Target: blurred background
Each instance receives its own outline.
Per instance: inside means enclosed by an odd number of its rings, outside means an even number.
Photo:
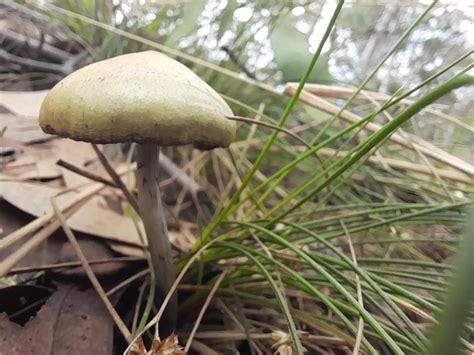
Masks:
[[[274,97],[251,83],[247,83],[203,65],[201,61],[231,70],[239,75],[278,88],[286,82],[299,81],[317,47],[336,5],[336,1],[287,1],[201,0],[85,1],[21,1],[1,0],[0,57],[1,86],[3,90],[37,90],[49,88],[70,72],[91,62],[125,53],[151,49],[143,40],[150,40],[169,49],[168,54],[179,51],[178,59],[189,66],[218,91],[253,106],[263,102],[275,118],[281,113],[280,97]],[[427,1],[375,1],[347,1],[337,20],[336,25],[308,82],[338,85],[359,85],[409,26],[426,9]],[[442,1],[402,44],[367,85],[367,89],[392,94],[402,87],[407,89],[424,80],[472,48],[474,43],[473,6],[469,1]],[[427,118],[423,114],[410,122],[410,130],[442,147],[452,149],[466,158],[468,153],[452,141],[464,142],[453,127],[445,127],[441,118]],[[462,122],[473,123],[473,118],[469,106],[473,91],[467,89],[442,99],[439,108],[459,117]],[[437,84],[436,80],[416,94],[421,95]],[[304,112],[314,119],[321,118],[315,110]],[[140,37],[141,41],[125,36],[120,30]],[[99,27],[92,21],[97,21],[106,26]],[[454,67],[450,72],[456,72],[460,67]]]

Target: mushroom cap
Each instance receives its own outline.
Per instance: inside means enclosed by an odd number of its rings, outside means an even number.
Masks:
[[[154,50],[123,55],[91,64],[76,71],[59,82],[48,94],[42,103],[39,119],[41,127],[45,132],[76,140],[104,144],[125,142],[152,143],[162,146],[169,146],[191,144],[199,148],[208,149],[227,146],[235,139],[236,123],[224,116],[232,115],[232,111],[223,99],[207,84],[185,66],[161,53]]]

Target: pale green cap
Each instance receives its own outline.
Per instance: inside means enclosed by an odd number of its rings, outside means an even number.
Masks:
[[[124,142],[153,143],[162,146],[169,146],[189,144],[205,149],[228,146],[235,139],[236,123],[224,117],[232,115],[232,111],[223,99],[206,83],[185,66],[161,53],[153,51],[127,54],[91,64],[71,74],[58,83],[48,94],[42,104],[39,118],[41,127],[45,132],[76,140],[103,144]]]

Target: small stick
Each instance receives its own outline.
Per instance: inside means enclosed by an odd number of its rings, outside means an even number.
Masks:
[[[64,72],[64,66],[59,64],[44,62],[28,58],[26,58],[14,55],[3,49],[0,49],[0,57],[4,59],[21,65],[25,65],[39,70],[44,71],[63,74],[68,74]]]
[[[98,175],[92,173],[76,166],[61,159],[57,161],[56,165],[57,165],[73,172],[77,174],[85,177],[94,181],[102,183],[105,185],[113,187],[118,187],[115,183]]]
[[[197,182],[182,169],[173,162],[170,158],[165,155],[161,153],[159,156],[159,163],[161,167],[183,187],[192,193],[196,194],[204,190]]]
[[[270,123],[264,122],[260,120],[253,119],[245,117],[237,116],[226,116],[226,118],[231,120],[254,124],[273,129],[286,134],[297,140],[304,145],[309,149],[313,148],[310,144],[296,134],[289,130],[275,125]]]
[[[428,159],[425,155],[410,138],[401,127],[398,129],[401,136],[406,139],[409,144],[411,144],[412,149],[419,155],[421,159],[425,164],[436,179],[437,179],[445,193],[450,198],[451,202],[456,202],[453,196],[447,187],[444,181],[440,176],[435,168]],[[382,106],[368,94],[364,94],[379,110]],[[388,112],[384,111],[383,113],[390,122],[394,118]]]
[[[357,331],[355,343],[352,354],[355,355],[359,354],[361,343],[363,336],[364,324],[364,320],[361,315],[359,318]],[[350,251],[351,256],[355,266],[357,267],[357,260],[354,248],[352,243],[352,239],[350,234],[345,224],[341,218],[340,223],[346,235]],[[360,279],[358,274],[355,274],[356,289],[358,302],[362,306],[360,307],[364,307],[363,297],[361,284]]]
[[[219,355],[219,353],[215,351],[205,344],[198,341],[194,339],[192,343],[191,344],[191,348],[197,352],[198,353],[204,355]]]
[[[429,157],[445,164],[470,176],[474,175],[474,166],[459,158],[442,150],[428,142],[418,138],[415,143],[424,154]],[[301,94],[299,98],[300,101],[332,115],[336,115],[340,110],[340,108],[329,102],[304,90]],[[340,115],[341,119],[351,124],[356,123],[362,119],[361,117],[345,109]],[[404,137],[397,133],[395,133],[390,136],[390,141],[409,149],[413,149],[411,145]],[[378,132],[383,126],[373,122],[369,122],[363,127],[372,132]],[[296,90],[296,87],[289,84],[287,84],[284,93],[288,96],[292,96]]]
[[[305,89],[313,94],[321,96],[340,99],[341,98],[349,98],[354,93],[354,89],[350,88],[316,84],[305,84]],[[462,128],[474,133],[474,127],[469,125],[464,122],[435,109],[429,107],[422,110],[423,111],[438,116],[455,124]],[[390,100],[391,96],[383,93],[364,90],[362,90],[357,97],[359,99],[365,99],[369,95],[378,101],[385,101]],[[415,101],[408,99],[404,99],[399,102],[399,105],[408,105],[413,103]]]
[[[208,307],[218,288],[227,274],[228,272],[227,270],[223,271],[214,284],[202,307],[194,324],[191,332],[187,341],[184,351],[186,354],[190,350],[191,344],[199,326],[202,319]]]
[[[224,302],[221,298],[217,298],[216,301],[217,305],[221,310],[224,313],[232,320],[239,330],[246,334],[246,339],[249,343],[250,347],[251,355],[255,355],[255,353],[261,353],[259,348],[257,344],[251,339],[250,335],[250,331],[251,327],[248,323],[247,317],[242,316],[242,323],[230,308]],[[236,300],[236,305],[238,308],[242,308],[242,306],[238,300]],[[192,342],[196,341],[196,335]]]
[[[133,339],[132,335],[107,297],[100,283],[91,268],[73,232],[67,224],[63,214],[58,207],[53,196],[51,203],[58,219],[64,231],[75,251],[89,279],[115,322],[118,328],[128,343]]]
[[[51,264],[37,266],[27,267],[21,267],[15,268],[9,271],[7,275],[42,271],[76,267],[81,266],[80,261],[72,261],[70,262],[66,262]],[[144,259],[139,257],[132,257],[126,256],[124,257],[118,257],[103,259],[97,259],[88,261],[90,265],[104,264],[118,262],[123,262],[144,261]]]
[[[226,116],[226,118],[233,120],[247,123],[254,124],[273,129],[286,134],[297,140],[303,144],[303,145],[309,149],[314,147],[309,143],[290,130],[277,126],[273,124],[250,118],[238,116]],[[323,161],[322,161],[317,152],[315,152],[314,155],[322,167],[324,165]],[[324,174],[328,177],[328,174]]]
[[[55,219],[55,214],[51,212],[47,214],[37,218],[4,238],[0,242],[0,251],[17,241],[36,231]],[[68,205],[64,207],[64,212],[76,205],[82,205],[94,194],[100,191],[105,186],[102,184],[90,185],[89,189],[84,191],[74,198]],[[118,173],[121,175],[128,171],[129,169],[123,169]],[[130,168],[131,171],[136,168],[136,164],[133,164]],[[0,267],[1,271],[5,261],[3,261]],[[57,224],[56,229],[60,227]],[[67,189],[62,192],[68,191]],[[55,229],[54,230],[50,233],[53,233]],[[31,247],[34,248],[33,244]]]
[[[411,172],[429,176],[434,176],[431,170],[426,166],[421,164],[409,162],[401,160],[384,157],[383,160],[375,156],[370,156],[368,161],[383,166],[383,163],[387,165],[392,169],[404,172]],[[452,181],[470,185],[474,185],[474,180],[470,178],[463,173],[457,171],[444,169],[436,169],[438,175],[443,178]],[[326,156],[334,155],[335,156],[348,156],[348,151],[337,151],[331,148],[321,148],[320,153]]]
[[[246,340],[246,336],[245,332],[241,331],[231,330],[227,330],[223,331],[202,331],[196,333],[195,337],[202,340],[210,340],[214,342],[221,342],[242,340]],[[324,336],[308,334],[304,336],[306,341],[313,343],[324,346],[347,346],[348,344],[346,340],[339,338],[327,336]],[[249,334],[252,340],[263,340],[272,339],[273,333],[257,333],[253,332]],[[188,334],[185,333],[179,333],[180,336],[184,336]]]
[[[171,170],[167,170],[170,175],[170,177],[161,181],[160,182],[160,188],[167,186],[176,181],[176,182],[181,183],[178,179],[179,179],[179,176],[185,174],[189,177],[189,175],[185,171],[189,170],[199,162],[210,152],[206,151],[203,151],[205,152],[199,152],[194,158],[190,160],[186,163],[180,168],[176,170],[173,174],[171,174]],[[161,166],[161,158],[158,158],[160,159],[159,161]],[[165,166],[162,167],[166,170]],[[160,156],[161,157],[161,153]]]
[[[7,236],[0,240],[0,251],[1,251],[10,245],[28,235],[36,231],[42,227],[52,219],[52,215],[46,215],[39,217],[34,220],[11,233]]]
[[[148,269],[146,269],[139,272],[124,280],[118,284],[108,291],[107,290],[106,295],[109,297],[115,293],[122,288],[126,286],[132,282],[148,274],[151,271]]]
[[[105,156],[100,150],[96,144],[91,144],[99,159],[104,168],[110,176],[117,187],[121,189],[128,201],[132,206],[138,214],[140,213],[137,199],[134,197],[122,180],[115,170],[110,164]]]
[[[20,261],[32,250],[39,246],[43,242],[60,227],[60,224],[56,218],[56,221],[50,213],[40,220],[45,223],[51,220],[51,222],[18,248],[15,252],[11,254],[5,259],[4,259],[0,265],[0,277],[3,277]],[[77,200],[66,208],[65,218],[68,218],[84,205],[92,195],[104,187],[104,185],[100,184],[93,189],[85,191],[85,193],[80,195]],[[16,237],[17,240],[29,234],[27,228],[23,229],[23,234],[18,234]],[[9,242],[11,242],[13,238],[9,238]],[[10,244],[7,244],[2,246],[5,247]]]
[[[43,54],[50,58],[53,58],[60,61],[65,61],[71,57],[70,53],[58,48],[53,46],[48,43],[42,43],[38,40],[10,30],[1,28],[3,29],[0,32],[2,37],[14,42],[19,46],[28,46],[32,48],[39,48]]]
[[[132,334],[136,334],[137,332],[137,325],[138,321],[139,313],[143,299],[146,287],[150,280],[146,279],[144,280],[143,280],[142,284],[139,289],[139,292],[137,300],[136,300],[134,308],[135,308],[132,321],[131,330]],[[152,288],[151,284],[150,286],[150,290]]]

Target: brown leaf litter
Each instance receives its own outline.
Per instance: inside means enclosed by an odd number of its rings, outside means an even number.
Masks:
[[[66,285],[61,285],[46,302],[34,318],[28,321],[23,327],[10,321],[6,314],[0,314],[0,355],[22,355],[26,354],[47,355],[63,354],[76,355],[92,354],[97,355],[108,355],[112,353],[113,345],[113,323],[111,318],[94,289],[80,290],[74,286]]]

